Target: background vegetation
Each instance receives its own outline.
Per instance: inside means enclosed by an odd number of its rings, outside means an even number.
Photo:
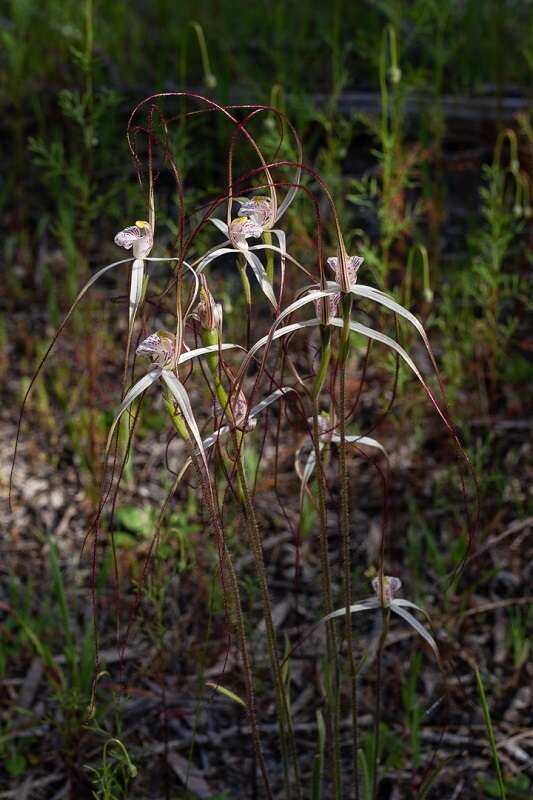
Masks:
[[[117,230],[146,215],[146,203],[124,137],[132,106],[152,92],[188,88],[226,103],[269,103],[287,114],[304,144],[304,159],[325,179],[335,198],[350,252],[365,255],[365,282],[389,291],[422,319],[434,346],[455,422],[478,475],[481,510],[476,545],[458,585],[448,579],[464,557],[467,539],[452,451],[418,389],[400,372],[396,404],[379,429],[393,457],[388,509],[401,536],[391,544],[392,559],[405,573],[412,600],[424,598],[448,666],[444,676],[423,667],[415,642],[397,631],[385,663],[380,798],[527,798],[531,793],[533,741],[527,710],[531,703],[531,443],[527,411],[531,398],[531,334],[527,327],[533,144],[530,89],[533,53],[531,4],[525,0],[421,0],[233,3],[225,2],[4,0],[0,5],[0,188],[2,279],[0,334],[2,493],[6,495],[20,401],[50,337],[91,271],[118,257],[112,241]],[[82,549],[97,499],[107,432],[119,400],[126,285],[113,277],[78,312],[33,393],[23,433],[12,511],[4,515],[0,565],[0,797],[226,797],[252,797],[253,765],[239,704],[204,687],[225,657],[225,635],[214,545],[207,543],[201,504],[191,485],[182,488],[149,571],[144,571],[158,506],[164,497],[166,431],[159,414],[146,410],[115,517],[121,584],[119,593],[110,555],[105,553],[95,590],[105,610],[99,618],[101,672],[96,703],[90,548]],[[275,488],[266,468],[255,485],[276,609],[292,643],[306,627],[282,599],[294,593],[310,608],[307,625],[321,614],[312,593],[318,565],[311,559],[298,585],[293,575],[294,541],[274,494],[279,491],[290,508],[292,461],[287,444]],[[179,128],[173,144],[191,204],[224,190],[228,130],[218,121],[192,118]],[[302,658],[293,676],[298,736],[309,745],[309,782],[321,738],[313,687],[317,677]],[[384,503],[363,466],[354,480],[353,530],[368,532],[363,551],[367,565],[377,562],[377,525]],[[393,358],[370,370],[361,396],[363,422],[385,411],[396,371]],[[176,188],[164,174],[158,184],[158,241],[161,254],[171,254],[176,230]],[[213,292],[236,321],[246,313],[236,277],[224,265],[212,271]],[[297,200],[288,213],[295,256],[306,253],[313,224],[308,206]],[[259,592],[235,519],[229,521],[247,602],[253,607]],[[276,151],[279,136],[267,118],[254,132],[263,148]],[[134,622],[122,655],[115,636],[116,611]],[[482,698],[489,703],[495,737],[492,748]],[[310,509],[301,534],[310,538],[315,523]],[[360,370],[346,389],[355,398],[361,383]],[[358,588],[366,583],[362,565],[353,574]],[[334,222],[323,207],[328,243]],[[362,749],[373,746],[367,722]],[[250,470],[261,450],[249,450]],[[363,720],[372,703],[363,696]]]

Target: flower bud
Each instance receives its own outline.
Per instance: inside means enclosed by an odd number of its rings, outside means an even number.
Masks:
[[[392,85],[396,85],[400,83],[402,76],[401,69],[396,66],[392,66],[388,72],[389,79]]]
[[[208,287],[205,276],[201,274],[200,279],[201,284],[200,293],[200,300],[196,307],[196,313],[203,329],[209,331],[216,330],[220,331],[222,327],[223,313],[221,304],[215,303],[214,299]]]

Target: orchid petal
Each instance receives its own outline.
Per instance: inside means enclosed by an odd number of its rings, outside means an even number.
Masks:
[[[135,318],[136,314],[141,303],[143,286],[144,270],[144,261],[141,259],[135,259],[132,266],[129,305],[129,326],[131,331]]]
[[[267,277],[266,271],[263,265],[257,256],[248,250],[243,250],[242,253],[246,259],[247,263],[250,265],[261,288],[264,293],[273,306],[277,309],[277,303],[273,288]]]
[[[370,597],[350,605],[349,610],[350,614],[379,608],[379,603],[376,597]],[[341,617],[346,615],[346,607],[338,609],[323,617],[317,624],[323,623],[335,618]]]
[[[425,610],[414,603],[410,601],[403,598],[395,598],[394,601],[397,605],[404,607],[409,607],[414,609],[425,615],[428,620],[430,619],[429,614]]]
[[[438,661],[440,661],[440,655],[435,640],[422,624],[411,614],[402,607],[404,604],[399,605],[398,600],[392,600],[390,607],[392,611],[393,611],[405,620],[430,646]]]
[[[183,385],[174,374],[164,369],[161,376],[175,399],[191,433],[198,447],[199,452],[207,472],[207,463],[200,433],[193,413],[188,394]]]
[[[354,435],[346,435],[345,440],[347,443],[371,447],[380,450],[388,460],[388,454],[384,447],[376,440],[370,437]],[[337,443],[341,443],[341,438],[339,434],[332,434],[331,441]]]
[[[157,367],[149,372],[132,386],[123,399],[111,426],[108,436],[106,447],[106,457],[109,450],[114,431],[122,415],[138,396],[148,389],[151,385],[159,379],[163,371],[162,367]]]
[[[228,237],[229,233],[229,229],[227,223],[215,217],[209,217],[209,221],[227,237]]]
[[[194,358],[209,354],[236,348],[244,350],[242,346],[235,344],[228,343],[222,344],[211,345],[189,351],[181,354],[177,363],[180,364],[184,363]]]
[[[271,404],[281,397],[286,395],[290,392],[296,391],[291,387],[280,387],[265,398],[251,409],[249,416],[251,418],[255,418],[265,410]]]
[[[239,253],[240,251],[235,248],[219,247],[207,253],[201,260],[196,268],[197,274],[201,273],[207,265],[216,259],[223,255],[233,253]]]

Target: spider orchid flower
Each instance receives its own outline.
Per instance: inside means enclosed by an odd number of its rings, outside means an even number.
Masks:
[[[186,351],[177,356],[175,349],[175,338],[172,334],[165,331],[157,331],[146,338],[137,349],[137,354],[149,357],[152,361],[152,369],[135,383],[128,391],[124,397],[115,416],[108,435],[106,450],[106,456],[108,454],[116,427],[121,417],[137,398],[161,378],[175,401],[198,448],[201,457],[207,469],[207,463],[201,437],[188,394],[184,386],[177,377],[176,368],[187,361],[223,350],[235,349],[240,346],[233,344],[218,344]]]
[[[302,510],[306,492],[310,495],[309,483],[316,465],[316,453],[313,447],[304,462],[301,457],[303,446],[295,452],[295,471],[300,481],[300,510]],[[332,427],[328,416],[321,413],[318,417],[319,441],[319,452],[332,443],[339,444],[341,440],[340,436]],[[360,447],[368,447],[380,451],[388,461],[387,451],[378,441],[371,437],[354,434],[345,435],[345,443]],[[307,422],[311,428],[313,424],[313,418],[309,418]]]
[[[340,287],[343,293],[350,292],[357,281],[357,274],[360,267],[364,260],[364,258],[357,256],[345,256],[330,257],[327,262],[329,266],[335,274],[335,280]]]
[[[229,226],[221,220],[216,218],[210,220],[229,240],[220,247],[216,247],[210,251],[200,260],[197,269],[198,274],[210,263],[222,255],[233,253],[241,254],[251,268],[262,290],[273,306],[277,308],[277,300],[263,264],[253,250],[269,250],[279,254],[281,258],[281,268],[283,274],[285,267],[285,260],[287,255],[285,233],[280,229],[273,229],[276,219],[275,210],[271,198],[264,196],[256,196],[240,201],[239,215],[230,222]],[[277,238],[278,246],[266,243],[250,246],[247,239],[259,239],[266,231],[270,231]],[[225,247],[228,243],[232,247]]]
[[[116,245],[127,250],[132,249],[134,258],[131,275],[131,282],[129,304],[129,327],[131,331],[135,317],[142,299],[144,272],[144,259],[148,257],[153,247],[153,232],[152,227],[147,221],[137,221],[135,225],[125,228],[116,235],[114,241]]]
[[[263,232],[263,228],[260,223],[254,219],[243,215],[236,218],[229,224],[229,237],[231,242],[237,250],[248,250],[249,248],[247,241],[248,238],[259,238]]]
[[[154,364],[162,368],[171,364],[175,349],[175,336],[169,332],[163,331],[159,331],[150,335],[140,343],[136,350],[137,354],[143,356],[149,356]]]
[[[406,608],[412,608],[428,616],[420,607],[405,599],[394,597],[401,586],[401,582],[399,578],[391,576],[378,576],[371,581],[375,596],[371,596],[353,604],[349,608],[350,614],[383,608],[388,609],[398,615],[414,629],[430,646],[436,658],[440,663],[440,657],[437,645],[434,639],[428,631]],[[345,616],[347,608],[342,608],[332,612],[321,619],[319,625],[335,618]]]
[[[273,227],[275,220],[272,208],[272,203],[270,198],[266,196],[252,196],[241,203],[239,211],[239,216],[245,216],[254,221],[262,227],[263,231]]]

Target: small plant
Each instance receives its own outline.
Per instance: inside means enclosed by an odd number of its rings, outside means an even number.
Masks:
[[[366,267],[363,257],[348,252],[334,198],[318,173],[303,164],[301,143],[289,121],[272,106],[252,106],[237,110],[196,95],[170,92],[148,98],[132,111],[127,137],[146,193],[147,219],[121,229],[114,242],[134,254],[99,269],[83,287],[59,329],[58,336],[93,284],[113,269],[129,268],[129,296],[122,389],[105,448],[107,472],[93,528],[96,549],[99,531],[114,524],[105,514],[107,500],[115,509],[123,475],[145,405],[156,402],[185,451],[166,500],[152,527],[154,547],[158,547],[164,516],[179,520],[174,498],[187,471],[196,489],[217,558],[225,626],[233,633],[240,661],[242,686],[233,691],[214,683],[217,692],[247,709],[254,757],[266,797],[272,798],[279,778],[286,798],[319,797],[326,782],[329,796],[339,800],[352,790],[355,798],[378,796],[381,720],[381,664],[391,613],[400,616],[429,645],[440,664],[436,640],[407,609],[423,610],[410,601],[395,597],[400,580],[385,575],[386,526],[381,530],[378,575],[372,583],[376,596],[354,603],[354,561],[357,545],[351,523],[350,451],[368,460],[387,493],[386,451],[375,438],[347,430],[358,408],[348,393],[348,377],[355,368],[356,340],[382,346],[412,372],[445,427],[465,467],[469,468],[444,403],[419,365],[393,335],[383,332],[387,315],[397,331],[401,322],[407,322],[421,343],[434,378],[436,365],[425,329],[417,317],[388,294],[359,280]],[[295,734],[291,705],[287,644],[276,624],[255,486],[259,475],[276,468],[281,438],[292,447],[293,436],[282,412],[289,408],[305,439],[293,447],[301,489],[295,506],[320,564],[320,610],[313,609],[325,629],[325,656],[320,678],[324,693],[312,786],[303,785],[302,747]],[[216,115],[230,128],[225,188],[199,208],[190,208],[169,132],[180,119],[165,109],[170,102],[193,102],[195,115]],[[360,665],[367,645],[352,627],[352,614],[369,610],[381,612],[383,625],[376,657],[374,728],[371,759],[365,756],[360,739]],[[269,681],[277,722],[277,743],[268,746],[262,734],[260,700],[252,652],[255,596],[261,609]],[[178,205],[177,235],[170,256],[152,256],[158,249],[157,186],[165,167],[174,180]],[[283,217],[297,194],[309,203],[316,221],[308,252],[298,259],[290,253],[290,230],[282,227]],[[123,743],[113,738],[104,747],[102,767],[96,769],[99,797],[116,797],[116,774],[133,771]],[[294,157],[268,160],[252,131],[265,114],[292,136]],[[229,321],[216,297],[215,273],[222,263],[226,282],[238,288],[244,314]],[[250,552],[254,573],[253,591],[246,597],[235,561],[237,544]],[[387,118],[384,129],[387,209],[395,191],[390,171],[392,139]],[[350,764],[347,769],[341,749],[341,708],[350,708]],[[328,517],[337,511],[339,540],[335,560]],[[388,32],[393,71],[383,80],[399,81],[393,32]],[[386,239],[381,276],[385,284],[393,233]],[[308,496],[318,533],[316,544],[303,505]],[[333,237],[324,243],[323,205],[333,223]],[[160,621],[164,595],[156,587],[150,596]],[[381,324],[371,325],[360,322],[365,306],[372,309]],[[271,774],[269,747],[279,759],[281,776]],[[242,520],[235,534],[229,535],[228,512]],[[294,343],[307,340],[309,358],[303,357]],[[165,270],[166,288],[159,290],[157,270]],[[203,246],[214,233],[222,234],[224,241]],[[252,158],[255,165],[235,168],[242,151],[245,165]],[[275,418],[278,432],[273,437],[269,422]],[[225,341],[229,324],[236,338]],[[118,755],[111,763],[107,745]],[[158,641],[162,648],[164,631],[159,628]],[[333,503],[332,480],[339,498]],[[337,618],[343,621],[342,633],[335,625]]]

